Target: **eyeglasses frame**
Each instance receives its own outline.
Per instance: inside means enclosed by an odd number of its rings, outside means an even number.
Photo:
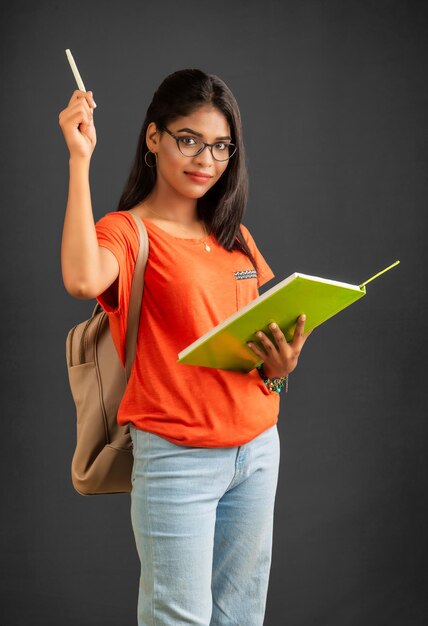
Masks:
[[[165,131],[172,137],[176,140],[177,147],[182,155],[192,158],[202,153],[205,148],[208,147],[210,148],[213,159],[220,162],[228,161],[237,151],[237,146],[231,142],[226,145],[231,145],[234,147],[234,151],[232,153],[228,158],[224,159],[218,159],[214,156],[213,151],[213,147],[218,143],[222,143],[218,141],[214,143],[209,143],[205,142],[198,138],[196,140],[201,142],[204,146],[196,153],[193,155],[185,155],[181,150],[179,144],[179,139],[189,135],[182,135],[180,136],[176,135],[164,126],[160,125],[159,128]]]

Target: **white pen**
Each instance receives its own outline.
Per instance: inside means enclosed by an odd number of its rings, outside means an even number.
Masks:
[[[66,49],[65,51],[70,65],[78,86],[80,90],[87,92],[85,87],[82,79],[78,70],[70,49]]]

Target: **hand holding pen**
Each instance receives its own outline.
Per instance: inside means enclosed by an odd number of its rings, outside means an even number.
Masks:
[[[85,87],[79,73],[76,65],[69,49],[65,51],[66,53],[72,70],[79,88],[80,89],[74,91],[67,107],[59,113],[59,124],[63,133],[70,153],[70,157],[80,157],[90,159],[95,148],[96,144],[96,132],[93,119],[93,110],[97,106],[94,100],[92,91],[86,91]]]

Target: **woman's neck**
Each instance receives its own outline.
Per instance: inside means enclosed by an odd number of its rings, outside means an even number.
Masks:
[[[184,227],[193,225],[199,221],[197,210],[197,200],[193,198],[187,198],[173,194],[161,193],[155,189],[143,201],[139,206],[144,210],[151,210],[159,219],[163,219],[183,225]]]

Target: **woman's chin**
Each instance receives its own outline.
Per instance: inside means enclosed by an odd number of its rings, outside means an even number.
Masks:
[[[186,189],[183,193],[184,196],[188,198],[195,199],[196,199],[200,198],[204,196],[208,190],[192,190]]]

